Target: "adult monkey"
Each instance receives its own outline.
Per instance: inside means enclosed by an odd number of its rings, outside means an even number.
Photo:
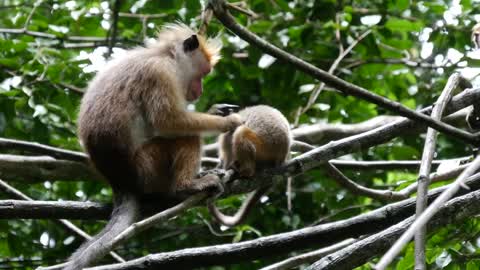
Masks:
[[[224,117],[186,111],[186,102],[196,100],[202,93],[202,78],[208,74],[219,59],[220,42],[196,34],[193,30],[182,24],[168,24],[161,30],[155,43],[146,47],[128,51],[125,56],[110,62],[104,70],[100,71],[90,84],[81,104],[78,122],[80,139],[96,168],[108,181],[114,191],[114,208],[111,219],[104,229],[92,240],[81,246],[72,256],[64,269],[69,270],[81,269],[90,265],[104,256],[109,250],[101,244],[107,243],[136,220],[140,209],[140,201],[145,198],[181,198],[194,193],[204,191],[216,191],[222,188],[217,175],[207,175],[199,179],[194,179],[200,165],[201,143],[200,134],[206,132],[224,132],[233,130],[242,123],[239,115],[235,114]]]

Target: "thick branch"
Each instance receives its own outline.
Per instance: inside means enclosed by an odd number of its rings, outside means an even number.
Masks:
[[[135,269],[157,269],[162,267],[167,268],[189,268],[213,265],[226,265],[285,253],[306,248],[327,246],[349,238],[356,238],[360,236],[377,232],[400,222],[414,214],[415,208],[415,199],[413,198],[385,206],[367,213],[344,220],[324,224],[284,233],[263,237],[253,240],[238,243],[187,249],[150,255],[121,264],[116,264],[91,268],[92,270]],[[480,189],[480,173],[470,178],[467,184],[474,190]],[[429,201],[435,198],[449,186],[432,190],[429,194]],[[466,190],[461,190],[457,195],[464,195]]]
[[[82,152],[78,152],[50,146],[34,142],[30,142],[17,140],[4,138],[0,138],[0,151],[11,150],[16,150],[23,151],[28,153],[41,154],[51,156],[59,159],[63,159],[73,161],[87,162],[88,156]]]
[[[276,47],[254,34],[244,27],[238,24],[225,7],[225,0],[210,0],[209,2],[213,9],[215,16],[221,21],[223,25],[243,39],[261,49],[265,52],[294,66],[300,70],[344,93],[350,95],[360,98],[397,113],[402,116],[408,117],[444,133],[467,142],[475,144],[480,140],[474,135],[434,119],[410,109],[397,102],[392,101],[371,92],[363,88],[345,81],[322,70],[305,61],[286,52]]]
[[[312,270],[333,270],[352,269],[360,266],[364,264],[373,257],[387,250],[404,231],[412,224],[414,217],[411,217],[383,231],[351,245],[348,247],[327,256],[318,261],[307,269]],[[439,211],[430,222],[428,227],[430,231],[448,224],[457,223],[476,215],[480,213],[480,205],[478,202],[480,199],[480,191],[476,191],[449,201],[445,206],[440,207]]]
[[[48,156],[24,156],[0,154],[0,178],[11,180],[33,183],[47,180],[68,180],[72,181],[99,180],[102,178],[88,165],[81,162],[62,160],[58,160]]]
[[[87,220],[108,219],[112,210],[111,205],[107,205],[99,203],[89,202],[65,201],[60,202],[46,201],[5,200],[0,201],[0,219],[19,219],[17,218],[26,219],[78,219]]]

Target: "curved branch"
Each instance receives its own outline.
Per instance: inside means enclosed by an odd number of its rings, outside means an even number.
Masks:
[[[371,92],[361,87],[345,81],[322,70],[305,61],[286,52],[274,46],[258,36],[254,34],[244,27],[238,24],[228,11],[224,0],[210,0],[209,2],[217,18],[222,24],[241,38],[263,50],[265,52],[296,67],[298,69],[344,93],[350,95],[360,98],[397,113],[402,116],[410,118],[451,136],[461,139],[468,143],[477,144],[480,139],[476,136],[465,131],[452,126],[410,109],[399,103],[395,102]]]

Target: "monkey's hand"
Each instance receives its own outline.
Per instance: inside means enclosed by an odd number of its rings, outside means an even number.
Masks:
[[[227,116],[234,112],[238,112],[239,111],[239,107],[238,105],[226,104],[215,104],[210,107],[210,109],[206,112],[213,115],[223,116]]]
[[[236,129],[236,128],[244,123],[244,121],[240,115],[235,113],[236,114],[232,114],[225,117],[225,125],[222,131],[225,132],[232,131]]]

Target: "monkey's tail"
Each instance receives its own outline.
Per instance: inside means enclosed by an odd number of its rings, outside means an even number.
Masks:
[[[92,239],[82,245],[70,258],[64,270],[80,270],[91,265],[102,258],[111,251],[113,239],[124,230],[136,221],[140,208],[139,202],[137,197],[130,193],[120,192],[115,192],[114,204],[114,208],[110,219],[106,226]]]
[[[243,222],[250,211],[257,201],[259,201],[262,196],[269,190],[269,187],[262,187],[250,193],[247,198],[237,212],[232,216],[228,216],[224,214],[218,209],[214,203],[214,199],[208,202],[208,207],[209,211],[218,222],[226,226],[232,227],[237,225]]]

